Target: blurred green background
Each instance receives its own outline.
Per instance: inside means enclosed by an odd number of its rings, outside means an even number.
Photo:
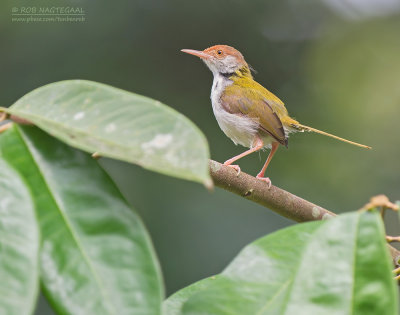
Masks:
[[[289,149],[280,148],[267,172],[274,184],[315,203],[339,213],[361,208],[373,194],[385,193],[392,200],[400,199],[400,126],[400,1],[393,0],[255,1],[153,1],[76,1],[2,0],[0,15],[1,63],[1,106],[8,106],[32,89],[54,81],[79,78],[102,82],[157,99],[183,113],[199,126],[209,141],[212,158],[222,162],[245,149],[233,144],[220,130],[213,115],[209,97],[213,75],[198,59],[179,52],[183,48],[202,49],[215,44],[230,44],[243,53],[246,59],[257,71],[255,78],[284,101],[291,115],[303,123],[373,147],[371,152],[315,134],[299,134],[290,136]],[[151,235],[161,263],[168,295],[197,280],[220,272],[242,247],[257,238],[293,223],[261,207],[220,189],[210,193],[202,186],[149,172],[133,165],[111,160],[101,160],[102,164],[115,180],[126,197],[141,215]],[[12,8],[69,6],[83,8],[85,12],[85,22],[12,22]],[[242,170],[256,175],[268,154],[264,152],[244,158],[240,163]],[[399,234],[399,229],[394,214],[388,214],[388,234]],[[37,314],[52,314],[42,299]]]

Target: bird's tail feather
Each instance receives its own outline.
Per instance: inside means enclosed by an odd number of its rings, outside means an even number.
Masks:
[[[323,135],[328,136],[341,141],[357,146],[368,149],[371,149],[371,147],[366,145],[361,144],[342,138],[314,128],[307,126],[301,124],[296,121],[296,123],[292,123],[291,122],[290,127],[299,131],[303,131],[314,132]]]

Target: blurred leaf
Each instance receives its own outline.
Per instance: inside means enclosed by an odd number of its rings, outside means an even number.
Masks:
[[[342,314],[397,314],[397,291],[391,273],[391,263],[384,239],[383,227],[379,214],[368,212],[354,212],[330,220],[297,225],[269,235],[249,245],[243,250],[217,279],[198,292],[193,293],[183,305],[181,314]]]
[[[25,182],[21,179],[18,173],[0,156],[0,270],[0,314],[32,314],[34,310],[38,291],[38,280],[39,276],[38,267],[39,236],[32,199]],[[3,147],[0,136],[0,150],[13,150],[13,147],[7,148]],[[13,159],[18,159],[18,155],[13,155]],[[25,167],[31,167],[28,163]]]
[[[211,181],[209,176],[208,163],[209,154],[207,141],[199,129],[189,120],[179,113],[155,100],[95,82],[79,80],[55,82],[32,91],[24,96],[8,109],[9,113],[27,119],[50,134],[71,145],[91,153],[96,152],[103,156],[119,159],[137,164],[145,168],[165,174],[199,182],[210,185]]]
[[[164,301],[163,306],[163,313],[170,315],[176,315],[181,314],[181,310],[184,303],[193,295],[198,292],[207,288],[209,284],[216,280],[219,276],[213,276],[208,278],[207,278],[194,283],[187,287],[177,292]]]
[[[148,235],[139,217],[130,208],[108,176],[90,156],[65,145],[34,127],[25,127],[16,126],[0,135],[1,154],[25,179],[31,190],[40,224],[42,240],[40,259],[42,281],[46,295],[55,309],[61,314],[160,314],[163,291],[159,267]]]

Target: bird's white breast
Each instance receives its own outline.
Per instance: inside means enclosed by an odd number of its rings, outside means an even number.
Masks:
[[[226,87],[232,84],[234,82],[226,77],[218,73],[215,73],[211,94],[211,100],[214,114],[220,127],[223,131],[235,144],[239,144],[246,147],[252,147],[256,135],[257,135],[259,124],[252,119],[246,117],[228,113],[223,107],[221,103],[221,96]]]

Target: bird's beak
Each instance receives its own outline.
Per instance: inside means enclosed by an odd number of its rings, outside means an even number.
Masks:
[[[211,58],[212,57],[208,54],[202,51],[200,51],[189,49],[182,49],[181,51],[185,53],[187,53],[201,58],[202,59],[206,59],[206,60]]]

